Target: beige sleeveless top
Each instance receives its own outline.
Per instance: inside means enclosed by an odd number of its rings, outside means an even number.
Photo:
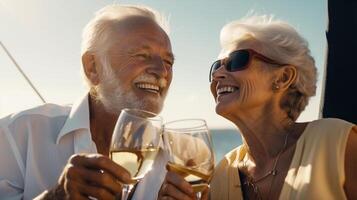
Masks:
[[[295,152],[280,195],[280,199],[284,200],[289,199],[322,199],[326,200],[333,199],[346,199],[343,187],[345,179],[344,164],[346,144],[349,133],[354,124],[342,120],[332,119],[321,119],[309,123],[300,137],[297,142]],[[217,165],[211,184],[211,200],[238,200],[243,199],[240,185],[240,181],[238,171],[238,164],[244,157],[246,153],[245,149],[240,146],[226,155],[224,159]]]

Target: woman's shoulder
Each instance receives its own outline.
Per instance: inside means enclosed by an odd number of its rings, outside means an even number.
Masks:
[[[303,134],[299,140],[300,142],[304,143],[305,149],[315,149],[319,151],[325,151],[329,152],[334,151],[340,151],[340,150],[344,152],[348,136],[354,124],[340,119],[332,118],[323,118],[310,122],[305,129]],[[307,151],[311,153],[311,151]]]
[[[331,127],[347,127],[345,126],[350,127],[354,126],[354,124],[350,122],[346,121],[342,119],[334,118],[324,118],[316,120],[315,120],[309,123],[315,126],[326,127],[326,128]]]
[[[327,137],[338,137],[348,133],[353,128],[351,127],[355,126],[354,124],[344,120],[335,118],[323,118],[310,122],[304,131],[308,132],[312,132],[312,134],[308,133],[306,137],[312,138],[312,137],[316,138]]]

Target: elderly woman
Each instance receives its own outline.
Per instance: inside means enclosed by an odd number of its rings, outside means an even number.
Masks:
[[[214,200],[265,199],[357,199],[357,155],[357,125],[338,119],[321,119],[310,122],[296,123],[297,119],[308,103],[309,98],[315,94],[316,86],[316,68],[306,41],[287,23],[264,16],[254,16],[242,20],[229,23],[221,30],[221,42],[222,50],[218,61],[214,62],[210,72],[211,90],[216,102],[216,112],[235,124],[240,131],[243,138],[243,144],[230,152],[225,157],[218,165],[212,180],[210,190],[210,198]],[[193,199],[192,189],[179,175],[169,172],[159,194],[159,198]]]

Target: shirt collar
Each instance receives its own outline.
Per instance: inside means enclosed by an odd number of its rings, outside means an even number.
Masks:
[[[64,125],[61,130],[56,140],[56,144],[58,144],[61,138],[67,134],[75,130],[82,129],[86,129],[90,132],[89,111],[89,106],[88,97],[89,97],[88,93],[85,95],[75,103],[73,105]]]
[[[89,97],[88,92],[86,95],[73,104],[70,113],[67,118],[65,123],[56,139],[56,144],[58,144],[61,138],[69,133],[70,133],[76,130],[83,129],[87,129],[90,134],[89,108],[89,104],[88,99]],[[159,148],[165,151],[166,151],[165,145],[163,143],[163,139],[161,136],[159,144]]]

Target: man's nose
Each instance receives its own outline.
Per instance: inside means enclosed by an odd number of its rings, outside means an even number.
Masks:
[[[165,66],[164,62],[161,57],[154,57],[153,60],[152,64],[148,67],[147,72],[154,75],[158,78],[168,77],[168,70]]]

